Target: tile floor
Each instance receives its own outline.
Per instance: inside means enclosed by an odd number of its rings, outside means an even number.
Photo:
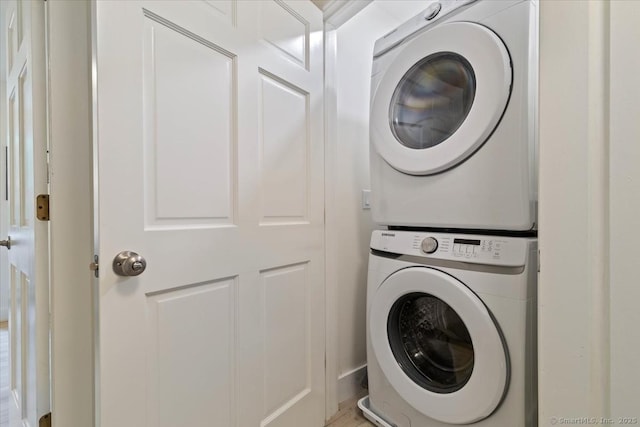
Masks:
[[[330,419],[326,427],[376,427],[371,423],[362,415],[362,413],[357,406],[358,399],[366,394],[366,391],[357,396],[340,404],[338,413]]]

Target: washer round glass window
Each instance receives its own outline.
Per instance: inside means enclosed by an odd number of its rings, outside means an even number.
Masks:
[[[430,391],[443,394],[455,392],[463,387],[471,376],[474,364],[474,351],[472,341],[467,328],[459,316],[448,304],[436,297],[425,293],[412,293],[403,296],[394,303],[388,316],[387,329],[390,346],[396,360],[407,375],[420,386]]]
[[[405,74],[396,88],[391,101],[390,114],[392,132],[401,144],[412,149],[423,149],[435,146],[444,141],[458,129],[470,111],[476,93],[476,81],[473,69],[468,61],[456,53],[442,52],[428,56],[416,64]]]

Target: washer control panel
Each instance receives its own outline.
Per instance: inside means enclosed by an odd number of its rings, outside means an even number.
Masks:
[[[371,249],[403,255],[407,255],[480,264],[507,266],[524,266],[526,259],[528,238],[437,233],[401,231],[387,231],[377,230],[372,233]]]

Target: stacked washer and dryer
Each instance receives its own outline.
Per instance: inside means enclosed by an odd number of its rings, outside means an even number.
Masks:
[[[367,297],[367,345],[369,395],[358,403],[367,417],[381,427],[442,427],[461,424],[497,427],[537,427],[536,302],[537,257],[537,54],[538,4],[531,0],[451,0],[425,3],[427,9],[376,42],[373,59],[370,128],[373,220],[383,229],[372,232]]]

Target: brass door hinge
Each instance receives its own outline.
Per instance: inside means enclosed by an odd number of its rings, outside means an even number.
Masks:
[[[52,420],[51,422],[52,416],[51,412],[42,416],[39,421],[39,427],[51,427],[52,425]]]
[[[37,219],[43,221],[49,221],[50,217],[49,201],[50,197],[48,194],[42,194],[37,196],[36,202],[37,208]]]

